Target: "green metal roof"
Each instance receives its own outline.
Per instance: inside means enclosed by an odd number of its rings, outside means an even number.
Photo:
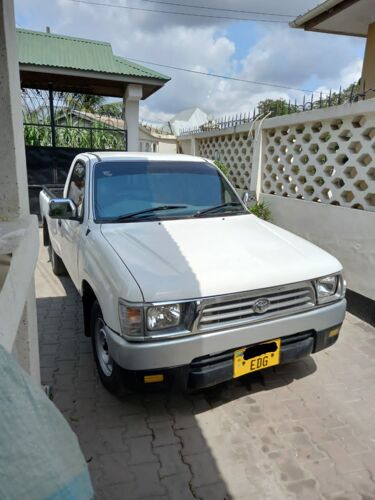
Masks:
[[[171,78],[143,66],[136,64],[125,59],[114,55],[110,43],[84,39],[42,32],[21,29],[17,29],[17,36],[19,63],[22,64],[89,71],[111,74],[144,78],[151,78],[167,81]]]

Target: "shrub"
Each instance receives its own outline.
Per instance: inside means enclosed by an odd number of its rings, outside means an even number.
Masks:
[[[214,163],[227,178],[229,175],[229,167],[225,164],[219,161],[220,160],[215,160]]]
[[[250,208],[250,212],[258,217],[263,220],[267,221],[271,221],[272,219],[272,215],[271,211],[269,207],[266,203],[262,202],[257,202]]]

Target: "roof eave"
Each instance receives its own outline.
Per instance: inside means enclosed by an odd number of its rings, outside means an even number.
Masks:
[[[290,27],[299,29],[303,29],[307,31],[311,30],[312,31],[316,25],[340,12],[350,6],[358,2],[360,0],[326,0],[325,2],[317,6],[306,13],[306,14],[299,16],[294,20],[289,23]],[[322,30],[316,29],[316,31],[324,31]]]
[[[52,84],[56,90],[69,91],[65,76],[70,76],[69,83],[75,89],[71,91],[92,94],[96,93],[95,88],[101,89],[100,95],[104,95],[114,97],[123,97],[127,84],[138,84],[143,86],[143,94],[142,99],[145,99],[165,85],[169,80],[147,77],[132,76],[99,72],[95,72],[88,70],[80,70],[72,68],[66,68],[47,66],[40,66],[32,64],[20,63],[21,83],[23,87],[47,89],[49,84]],[[64,79],[65,83],[63,85],[60,79]]]

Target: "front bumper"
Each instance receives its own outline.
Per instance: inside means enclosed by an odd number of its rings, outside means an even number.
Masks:
[[[190,389],[196,390],[205,387],[209,387],[233,378],[234,349],[215,356],[207,356],[194,360],[187,369],[186,378],[186,386]],[[336,327],[317,332],[313,331],[309,331],[281,338],[281,350],[280,365],[301,359],[313,353],[326,348],[335,343],[338,337],[338,332],[341,325],[336,325]],[[335,335],[330,335],[333,331]]]
[[[180,367],[188,365],[198,358],[219,354],[242,347],[276,338],[288,337],[303,332],[324,332],[343,322],[346,308],[346,300],[344,299],[329,305],[315,308],[305,312],[294,315],[252,324],[238,328],[202,334],[196,334],[180,338],[159,341],[129,342],[106,326],[107,340],[110,354],[116,363],[127,370],[140,371]],[[318,340],[316,346],[320,345]]]

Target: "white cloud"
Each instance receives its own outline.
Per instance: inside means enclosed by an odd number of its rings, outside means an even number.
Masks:
[[[142,105],[140,109],[140,121],[143,122],[143,121],[155,124],[161,125],[167,123],[172,117],[174,113],[166,113],[162,111],[158,110],[154,110],[149,108],[146,100]]]
[[[355,59],[358,51],[359,43],[355,38],[307,32],[293,29],[277,28],[268,33],[255,45],[243,62],[244,66],[243,74],[262,81],[276,81],[281,84],[303,88],[306,82],[312,79],[327,81],[332,85],[341,77],[341,70]]]
[[[346,67],[342,68],[338,77],[334,83],[329,86],[325,85],[318,86],[317,92],[325,94],[329,94],[329,91],[338,92],[341,86],[342,89],[347,88],[353,83],[358,81],[361,75],[362,69],[362,59],[357,59],[350,63]]]
[[[223,21],[109,8],[74,3],[68,0],[49,2],[45,0],[33,0],[31,9],[29,0],[15,0],[18,23],[26,27],[43,31],[48,24],[54,32],[94,39],[109,41],[115,53],[124,57],[130,57],[207,72],[218,73],[247,79],[280,83],[294,87],[311,88],[346,86],[358,77],[360,70],[360,52],[363,42],[352,38],[299,31],[275,24],[248,24],[249,40],[242,36],[241,41],[237,40],[233,28],[239,25]],[[141,118],[156,122],[163,121],[182,109],[197,106],[214,115],[249,112],[261,100],[268,98],[301,98],[302,94],[298,92],[217,79],[153,66],[157,70],[171,76],[172,80],[161,90],[142,103]],[[287,11],[277,0],[254,0],[249,7],[247,0],[231,0],[229,8],[269,12]],[[316,0],[302,0],[288,0],[288,13],[301,13],[316,4]],[[139,1],[129,2],[129,6],[158,9],[163,7]],[[216,7],[229,4],[213,0],[206,0],[205,5]],[[241,53],[247,53],[241,61],[238,57],[236,43],[241,43]],[[217,12],[224,17],[226,12]]]

